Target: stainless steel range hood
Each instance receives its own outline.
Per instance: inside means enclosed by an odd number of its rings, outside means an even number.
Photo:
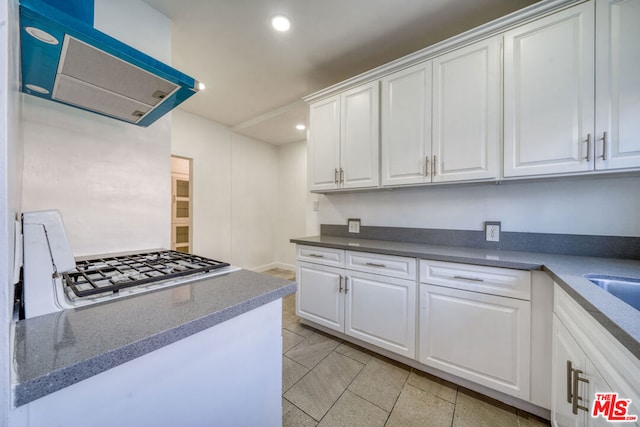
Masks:
[[[141,126],[147,126],[197,92],[199,82],[175,69],[93,28],[93,0],[21,0],[20,5],[22,84],[22,92],[86,110]]]

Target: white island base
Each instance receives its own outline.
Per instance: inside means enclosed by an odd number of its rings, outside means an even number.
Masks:
[[[47,427],[60,426],[105,426],[282,426],[281,390],[282,384],[282,299],[274,301],[195,334],[12,410],[11,426]]]

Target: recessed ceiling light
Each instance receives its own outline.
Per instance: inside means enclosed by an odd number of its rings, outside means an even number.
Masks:
[[[31,91],[43,94],[47,94],[51,93],[46,89],[40,86],[32,84],[26,84],[25,87]]]
[[[46,32],[40,29],[33,27],[25,27],[25,31],[33,37],[43,42],[48,44],[55,45],[59,44],[58,39]]]
[[[306,129],[306,126],[303,124],[297,124],[296,127],[296,129],[301,131]]]
[[[202,90],[206,89],[206,85],[204,83],[200,82],[198,82],[197,86],[198,90]]]
[[[289,30],[291,25],[289,18],[283,15],[275,15],[272,19],[271,21],[272,25],[276,30],[281,32],[285,32]]]

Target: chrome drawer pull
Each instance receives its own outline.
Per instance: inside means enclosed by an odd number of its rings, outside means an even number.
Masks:
[[[577,369],[573,369],[574,376],[573,377],[573,391],[572,395],[573,399],[572,404],[572,411],[574,414],[578,414],[578,409],[589,412],[589,408],[583,405],[579,405],[578,401],[582,401],[585,399],[578,395],[578,381],[584,382],[588,384],[589,380],[586,378],[580,376],[584,371]]]
[[[319,258],[324,258],[324,255],[311,253],[307,255],[310,257]]]
[[[376,263],[367,262],[366,265],[369,266],[375,267],[386,268],[386,265],[382,264]]]
[[[590,150],[591,144],[591,134],[589,133],[585,142],[587,143],[586,155],[585,159],[587,162],[590,161]]]
[[[604,132],[603,135],[602,139],[603,143],[603,149],[601,157],[603,161],[606,161],[607,159],[607,132]]]
[[[569,360],[567,360],[567,381],[566,379],[567,385],[567,402],[571,404],[573,403],[572,377],[573,371],[572,362]]]
[[[471,281],[480,282],[484,282],[484,279],[473,277],[468,277],[456,275],[455,274],[454,279],[459,279]]]

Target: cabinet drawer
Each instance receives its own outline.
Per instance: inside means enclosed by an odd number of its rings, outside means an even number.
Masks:
[[[346,268],[352,270],[372,273],[385,276],[394,277],[411,280],[416,280],[416,259],[403,257],[377,254],[362,252],[346,251]]]
[[[297,261],[304,261],[313,263],[337,267],[344,267],[345,263],[344,250],[338,249],[320,247],[300,245],[297,246]]]
[[[452,288],[527,300],[531,300],[531,273],[527,271],[456,263],[420,260],[420,282]]]

